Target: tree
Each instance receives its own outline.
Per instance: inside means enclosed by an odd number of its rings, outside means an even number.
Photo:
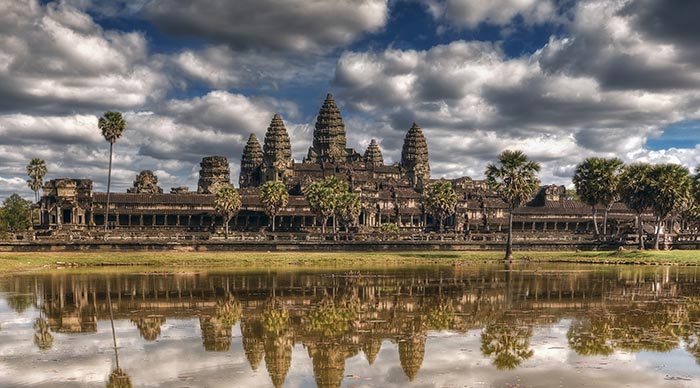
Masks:
[[[225,238],[228,239],[229,233],[229,223],[232,217],[240,211],[241,203],[241,199],[237,190],[231,184],[225,184],[216,191],[215,202],[215,210],[224,217],[225,223]]]
[[[636,213],[638,237],[638,249],[644,250],[642,213],[650,209],[652,201],[652,192],[649,178],[652,166],[645,163],[640,163],[625,167],[620,177],[620,196],[621,200],[625,205]]]
[[[426,204],[432,211],[438,219],[439,225],[439,232],[443,234],[444,228],[444,219],[454,213],[457,202],[457,196],[451,183],[445,180],[440,180],[430,184],[424,196]]]
[[[313,182],[305,188],[305,193],[306,199],[312,211],[321,216],[322,220],[322,233],[325,233],[325,227],[329,218],[335,214],[339,203],[340,197],[343,193],[348,191],[348,187],[347,182],[341,180],[334,176],[330,176],[321,181]],[[335,234],[335,218],[332,226]]]
[[[573,182],[576,188],[576,192],[581,201],[591,206],[592,215],[596,237],[600,236],[597,220],[597,206],[601,204],[604,208],[603,236],[607,236],[607,225],[608,213],[613,204],[619,199],[619,193],[620,175],[625,164],[619,158],[602,158],[592,157],[586,159],[576,167]]]
[[[104,222],[106,231],[108,227],[108,219],[110,198],[111,182],[112,161],[113,157],[113,147],[117,140],[121,137],[126,125],[121,113],[117,112],[107,111],[98,120],[98,126],[101,131],[103,136],[110,144],[109,161],[108,173],[107,194],[107,199],[105,211],[105,218]]]
[[[359,196],[355,193],[348,191],[340,194],[338,201],[338,205],[336,209],[336,215],[340,220],[347,232],[349,227],[355,225],[362,209],[362,205]]]
[[[499,155],[499,167],[493,164],[489,164],[485,172],[487,183],[491,189],[495,190],[500,197],[508,204],[509,218],[509,224],[505,259],[508,260],[512,259],[512,231],[513,213],[514,209],[522,205],[529,200],[538,188],[540,183],[537,178],[537,174],[540,170],[540,164],[534,161],[529,160],[523,152],[506,150]]]
[[[28,229],[30,225],[30,220],[29,216],[31,201],[25,200],[16,193],[4,200],[2,208],[0,208],[0,231],[14,233],[24,231]]]
[[[269,181],[261,186],[260,193],[260,199],[264,209],[271,218],[271,229],[273,233],[275,230],[275,218],[279,211],[287,205],[289,197],[286,186],[282,181]]]
[[[514,369],[524,361],[530,358],[534,355],[534,351],[530,347],[530,340],[533,334],[531,327],[524,326],[503,322],[497,322],[487,325],[481,334],[481,352],[486,356],[494,356],[493,363],[496,368],[500,370],[509,369]]]
[[[655,250],[659,250],[659,236],[662,223],[675,211],[679,209],[683,201],[688,195],[691,189],[692,183],[688,169],[680,165],[674,164],[660,164],[652,167],[649,173],[651,208],[656,220],[656,229],[654,245]]]
[[[45,161],[41,159],[37,158],[33,158],[27,166],[27,173],[30,179],[27,181],[28,185],[35,194],[35,202],[39,202],[39,196],[38,191],[42,188],[43,184],[43,179],[47,172],[47,167]]]

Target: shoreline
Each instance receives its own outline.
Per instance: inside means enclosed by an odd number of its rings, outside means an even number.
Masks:
[[[259,269],[284,268],[288,269],[337,268],[437,265],[456,266],[482,264],[504,264],[502,251],[458,251],[352,252],[262,252],[256,251],[226,252],[142,251],[138,252],[0,252],[0,276],[12,273],[63,268],[141,267],[182,269],[187,268],[234,269]],[[543,252],[524,251],[514,253],[514,263],[558,263],[603,265],[700,266],[700,251],[645,251],[627,250],[623,251],[595,251],[579,252],[571,251]]]

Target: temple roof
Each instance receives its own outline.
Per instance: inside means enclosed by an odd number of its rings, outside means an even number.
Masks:
[[[269,168],[274,166],[278,168],[288,166],[292,161],[292,156],[290,139],[284,123],[279,115],[280,114],[275,114],[272,119],[265,136],[263,148],[263,153],[264,165]]]
[[[320,161],[326,158],[337,161],[344,161],[347,153],[346,148],[346,135],[344,123],[339,109],[336,104],[331,94],[328,94],[319,112],[314,130],[312,147],[309,152],[309,159]]]
[[[383,166],[384,162],[382,154],[380,149],[375,139],[371,139],[371,141],[364,155],[365,161],[368,167],[370,166],[374,167]]]

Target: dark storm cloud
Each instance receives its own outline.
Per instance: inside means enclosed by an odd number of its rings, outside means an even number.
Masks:
[[[387,0],[301,0],[285,1],[263,0],[204,0],[200,1],[180,0],[152,1],[146,4],[143,11],[157,25],[173,35],[199,37],[220,42],[238,49],[268,49],[286,51],[311,52],[323,51],[350,43],[366,32],[376,32],[384,26],[388,12]]]
[[[675,44],[679,44],[697,49],[700,44],[700,24],[698,20],[700,13],[700,2],[693,0],[633,0],[619,11],[621,15],[631,17],[637,29],[644,32],[650,39],[661,40]]]

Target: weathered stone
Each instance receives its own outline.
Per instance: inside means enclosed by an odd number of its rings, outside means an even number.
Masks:
[[[215,194],[220,187],[225,184],[230,184],[230,170],[227,158],[222,156],[210,156],[203,158],[200,164],[201,169],[200,169],[197,193],[202,194]]]
[[[263,164],[263,151],[255,134],[250,134],[249,138],[244,148],[241,161],[241,169],[239,181],[239,188],[254,187],[260,185],[260,180],[261,168]]]
[[[127,193],[139,193],[150,194],[163,193],[163,189],[158,186],[158,179],[156,175],[150,170],[143,170],[137,175],[132,188],[127,189]]]
[[[413,187],[420,188],[427,184],[430,178],[430,170],[427,143],[420,127],[414,122],[412,126],[409,130],[404,140],[401,158],[401,165],[405,172],[410,183]]]
[[[335,102],[332,95],[328,94],[319,112],[315,126],[313,137],[313,143],[308,153],[307,160],[313,162],[324,162],[339,163],[344,162],[348,154],[346,147],[346,137],[345,128],[340,111]]]
[[[382,154],[380,149],[375,139],[372,139],[364,155],[364,161],[368,167],[376,167],[383,166],[384,162]]]
[[[264,181],[283,181],[292,174],[293,164],[290,139],[286,129],[284,123],[279,115],[275,114],[267,130],[264,141],[263,150],[262,176]]]
[[[170,191],[171,194],[193,194],[193,193],[189,191],[189,187],[181,186],[183,187],[172,187]]]

